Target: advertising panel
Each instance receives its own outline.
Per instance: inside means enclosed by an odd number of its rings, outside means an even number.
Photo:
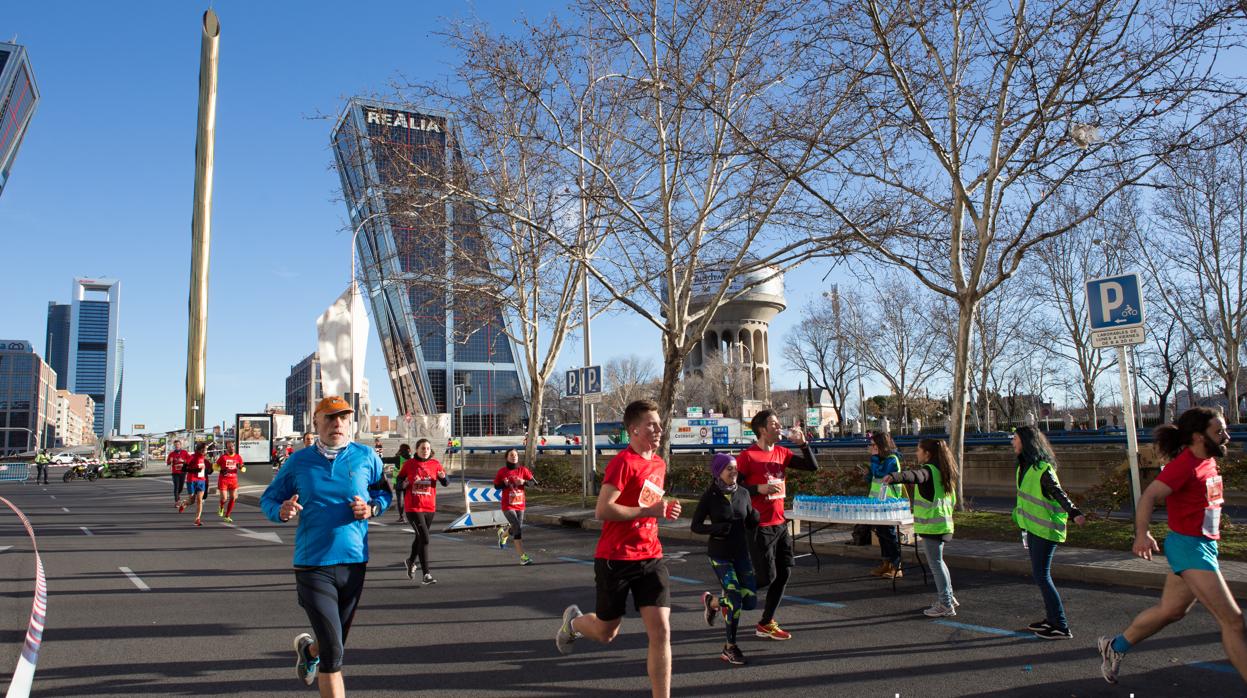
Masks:
[[[271,459],[273,435],[272,415],[266,414],[237,414],[236,419],[236,425],[237,453],[242,456],[244,463],[251,464],[268,463]]]

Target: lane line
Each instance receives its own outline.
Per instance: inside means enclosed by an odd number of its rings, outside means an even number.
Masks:
[[[70,513],[70,509],[66,508],[67,507],[62,507],[63,512],[68,513]]]
[[[945,620],[935,620],[934,624],[980,633],[1028,639],[1038,639],[1033,633],[969,624]]]
[[[443,533],[432,533],[431,536],[443,539],[448,540],[459,542],[463,540],[462,538]]]
[[[842,603],[826,601],[798,596],[785,595],[782,601],[789,601],[800,604],[832,608],[844,608],[847,606]]]
[[[58,498],[54,495],[50,495],[51,499],[55,499]]]
[[[0,553],[2,553],[12,548],[14,546],[5,545],[7,546],[0,546]]]
[[[118,569],[125,574],[138,589],[142,591],[150,591],[150,587],[141,580],[129,567],[121,566]]]
[[[593,566],[594,564],[593,562],[571,557],[563,556],[559,556],[557,559],[561,561],[584,565]]]
[[[367,523],[371,526],[389,527],[389,524],[376,521],[370,518]]]
[[[680,582],[685,584],[698,585],[702,585],[707,584],[699,580],[686,577],[679,576],[673,575],[669,575],[669,579],[675,581]]]
[[[93,536],[94,534],[86,527],[81,525],[80,529],[84,534],[88,536]]]

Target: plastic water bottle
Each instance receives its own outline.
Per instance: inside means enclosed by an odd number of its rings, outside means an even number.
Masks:
[[[1028,539],[1027,537],[1027,533],[1024,529],[1021,533],[1022,544],[1024,549],[1029,549]]]

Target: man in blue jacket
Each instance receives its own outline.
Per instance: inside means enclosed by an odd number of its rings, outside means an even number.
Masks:
[[[315,405],[314,420],[317,436],[314,446],[293,453],[260,498],[264,516],[281,524],[298,516],[293,559],[298,600],[308,616],[315,638],[305,632],[295,637],[296,674],[307,686],[317,683],[321,697],[346,695],[341,671],[344,645],[362,592],[368,558],[367,520],[384,512],[391,502],[391,493],[383,474],[383,464],[372,449],[350,441],[352,408],[342,397],[328,396]]]

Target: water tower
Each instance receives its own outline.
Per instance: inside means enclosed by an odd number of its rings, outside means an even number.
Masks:
[[[706,330],[701,342],[690,353],[685,364],[684,375],[701,374],[707,363],[718,360],[747,369],[752,385],[745,392],[745,398],[770,403],[770,377],[769,322],[786,307],[782,272],[770,267],[739,275],[733,279],[725,295],[729,297],[752,285],[745,293],[719,306]],[[718,269],[699,272],[693,283],[690,310],[695,311],[706,306],[722,282],[723,272]]]

